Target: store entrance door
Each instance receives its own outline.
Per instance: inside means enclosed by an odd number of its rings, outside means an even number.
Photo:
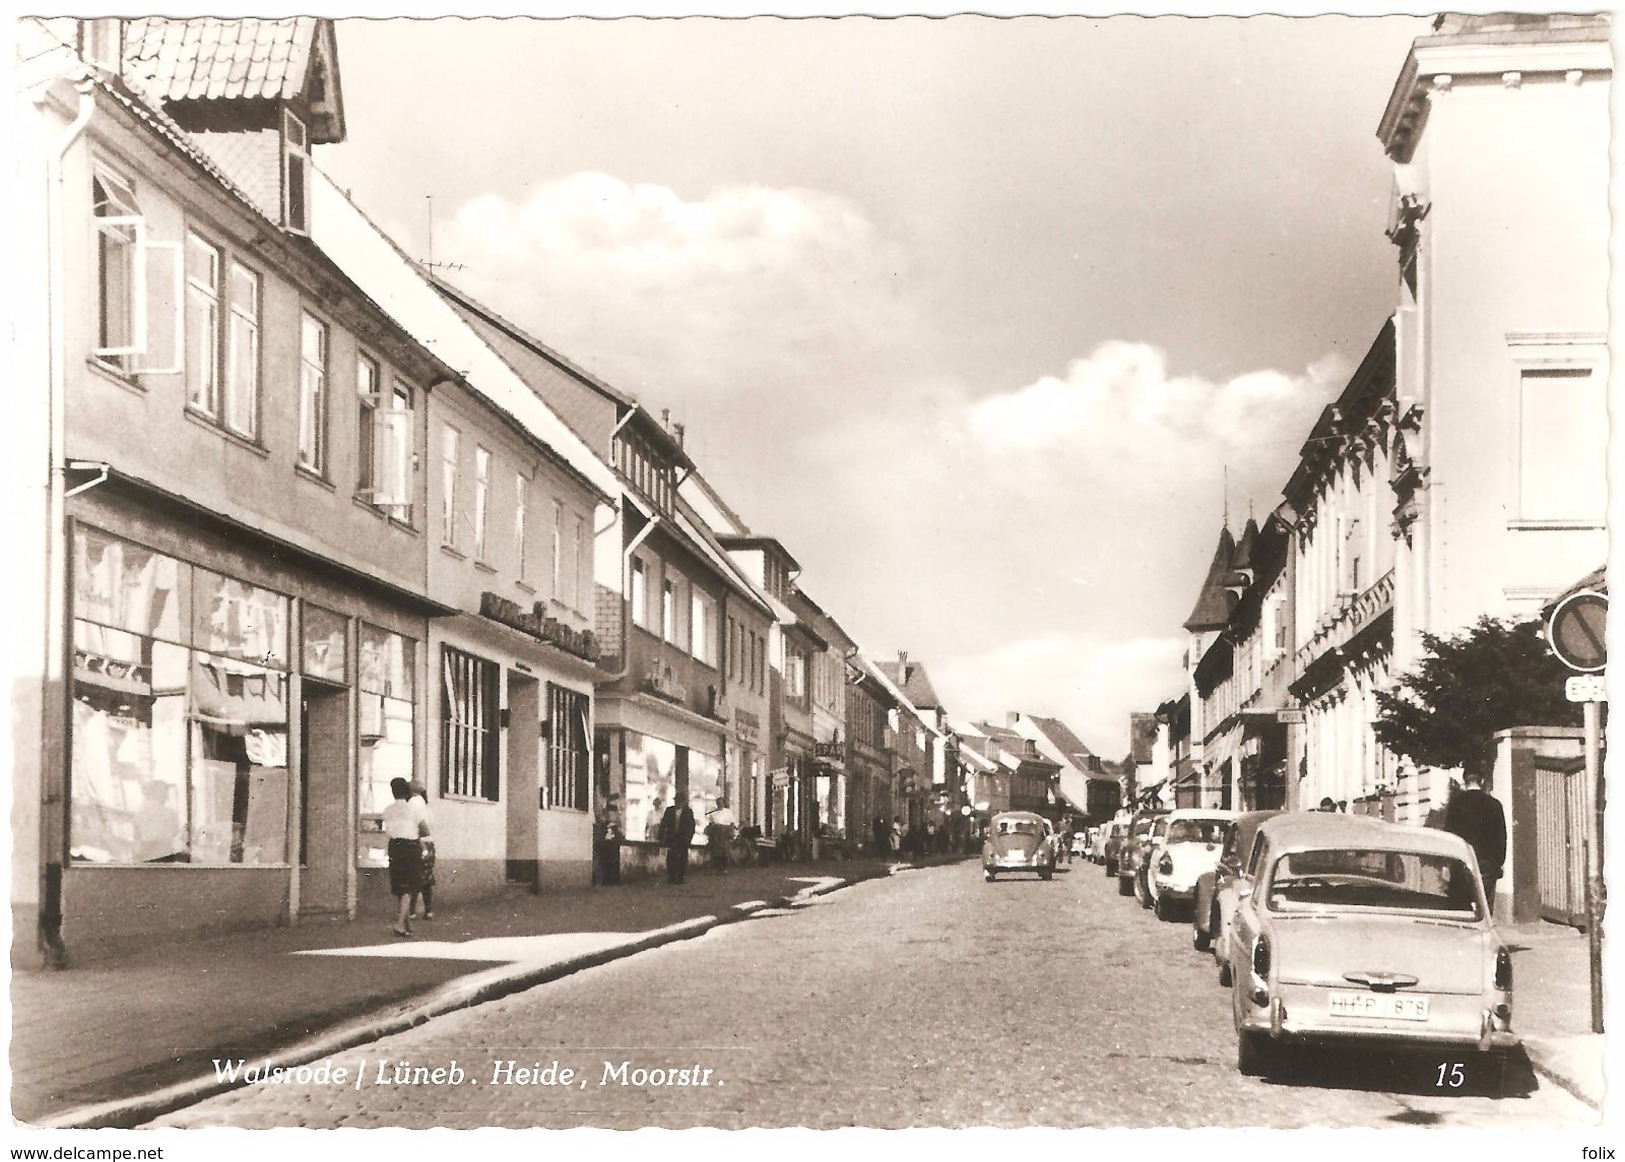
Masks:
[[[300,780],[301,801],[299,846],[301,913],[341,913],[348,909],[348,871],[350,860],[349,788],[352,782],[350,766],[352,750],[347,689],[307,678],[303,683]]]

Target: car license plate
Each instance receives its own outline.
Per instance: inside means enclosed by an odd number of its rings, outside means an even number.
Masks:
[[[1339,1017],[1376,1018],[1416,1021],[1428,1021],[1430,997],[1411,995],[1337,991],[1330,994],[1328,1001],[1329,1015]]]

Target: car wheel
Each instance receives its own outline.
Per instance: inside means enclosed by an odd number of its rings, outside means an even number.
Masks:
[[[1144,875],[1137,875],[1134,880],[1135,894],[1142,908],[1147,909],[1151,908],[1153,903]]]
[[[1110,877],[1117,876],[1118,868],[1116,861],[1112,860],[1104,860],[1105,875]]]
[[[1119,876],[1117,881],[1118,885],[1118,891],[1120,896],[1130,896],[1134,894],[1134,885],[1132,880],[1126,877]]]
[[[1210,932],[1204,930],[1193,921],[1192,930],[1192,948],[1198,952],[1205,952],[1210,950],[1212,943],[1212,937]]]
[[[1231,967],[1227,959],[1219,962],[1218,979],[1219,987],[1230,988],[1233,979]]]
[[[1238,1071],[1245,1076],[1266,1076],[1270,1069],[1273,1048],[1265,1035],[1255,1030],[1243,1029],[1238,1031],[1237,1052],[1237,1063]]]
[[[1173,907],[1167,897],[1158,895],[1154,903],[1154,914],[1159,921],[1168,922],[1174,920]]]
[[[1053,874],[1053,868],[1040,868],[1038,872],[1040,879],[1047,881],[1051,879]]]
[[[994,882],[995,878],[995,873],[990,870],[984,870],[984,881],[988,883]]]

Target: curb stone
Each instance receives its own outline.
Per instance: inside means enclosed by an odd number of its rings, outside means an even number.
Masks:
[[[351,1021],[305,1041],[258,1059],[271,1069],[294,1067],[416,1027],[438,1016],[473,1007],[654,948],[703,935],[714,928],[748,919],[765,909],[782,908],[850,886],[853,881],[838,878],[831,883],[809,885],[793,895],[770,901],[754,900],[735,905],[723,914],[696,918],[646,932],[637,939],[567,959],[519,968],[498,968],[460,978],[412,999]],[[40,1129],[131,1128],[237,1088],[239,1084],[205,1075],[146,1094],[71,1110],[37,1123]]]

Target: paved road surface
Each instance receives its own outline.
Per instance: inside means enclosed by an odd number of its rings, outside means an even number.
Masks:
[[[1500,1126],[1563,1128],[1596,1124],[1594,1111],[1524,1070],[1512,1069],[1505,1098],[1481,1069],[1462,1093],[1441,1093],[1435,1085],[1438,1060],[1318,1059],[1299,1063],[1289,1081],[1262,1081],[1237,1074],[1227,994],[1217,987],[1210,959],[1190,951],[1188,925],[1158,923],[1092,865],[1079,863],[1049,883],[1027,878],[985,885],[976,864],[967,862],[858,885],[790,913],[762,916],[448,1017],[330,1061],[349,1070],[344,1085],[289,1084],[241,1089],[164,1119],[164,1125],[329,1126],[872,1126]],[[380,1085],[402,1068],[440,1069],[460,1083]],[[575,1072],[566,1086],[518,1071],[554,1062]]]

